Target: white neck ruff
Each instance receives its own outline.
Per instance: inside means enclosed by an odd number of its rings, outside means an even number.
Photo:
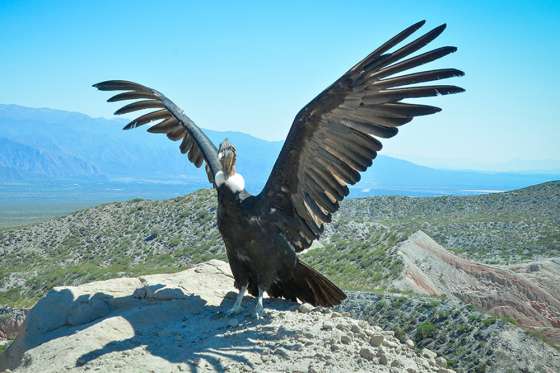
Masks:
[[[231,175],[226,179],[223,171],[218,171],[214,178],[217,188],[224,184],[234,193],[240,192],[245,189],[245,182],[243,177],[240,173],[235,173]]]

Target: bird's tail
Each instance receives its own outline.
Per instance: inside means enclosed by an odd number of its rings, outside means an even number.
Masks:
[[[346,294],[339,288],[324,276],[309,266],[299,260],[292,277],[286,280],[273,284],[271,288],[268,292],[271,297],[283,297],[287,299],[295,301],[297,298],[301,301],[309,303],[315,306],[323,306],[328,307],[340,304],[346,298]]]

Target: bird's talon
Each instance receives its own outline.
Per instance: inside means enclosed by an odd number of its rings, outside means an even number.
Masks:
[[[254,314],[255,319],[259,320],[263,318],[264,316],[264,308],[261,306],[258,305],[255,307]]]
[[[240,313],[242,309],[241,307],[236,307],[234,306],[226,312],[226,315],[231,316]]]

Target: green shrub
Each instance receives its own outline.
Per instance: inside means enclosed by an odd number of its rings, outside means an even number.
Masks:
[[[510,316],[508,315],[503,315],[505,316],[500,316],[500,319],[507,323],[514,324],[512,325],[517,325],[517,321]]]
[[[432,338],[434,336],[436,329],[435,325],[428,321],[419,324],[416,330],[415,338],[418,341],[428,338]]]

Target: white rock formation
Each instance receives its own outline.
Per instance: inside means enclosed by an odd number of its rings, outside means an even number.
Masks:
[[[9,368],[17,372],[169,372],[192,371],[200,372],[219,371],[242,372],[248,371],[271,372],[385,372],[395,371],[412,372],[432,372],[451,371],[437,365],[433,357],[420,356],[409,346],[401,344],[393,335],[363,321],[356,321],[342,314],[308,306],[303,307],[286,301],[269,299],[265,301],[266,313],[264,320],[254,321],[250,312],[255,299],[248,297],[243,301],[246,312],[232,319],[223,315],[233,302],[235,295],[229,266],[223,262],[214,260],[180,273],[108,280],[75,287],[61,287],[53,289],[31,310],[20,336],[0,358],[0,370]]]

